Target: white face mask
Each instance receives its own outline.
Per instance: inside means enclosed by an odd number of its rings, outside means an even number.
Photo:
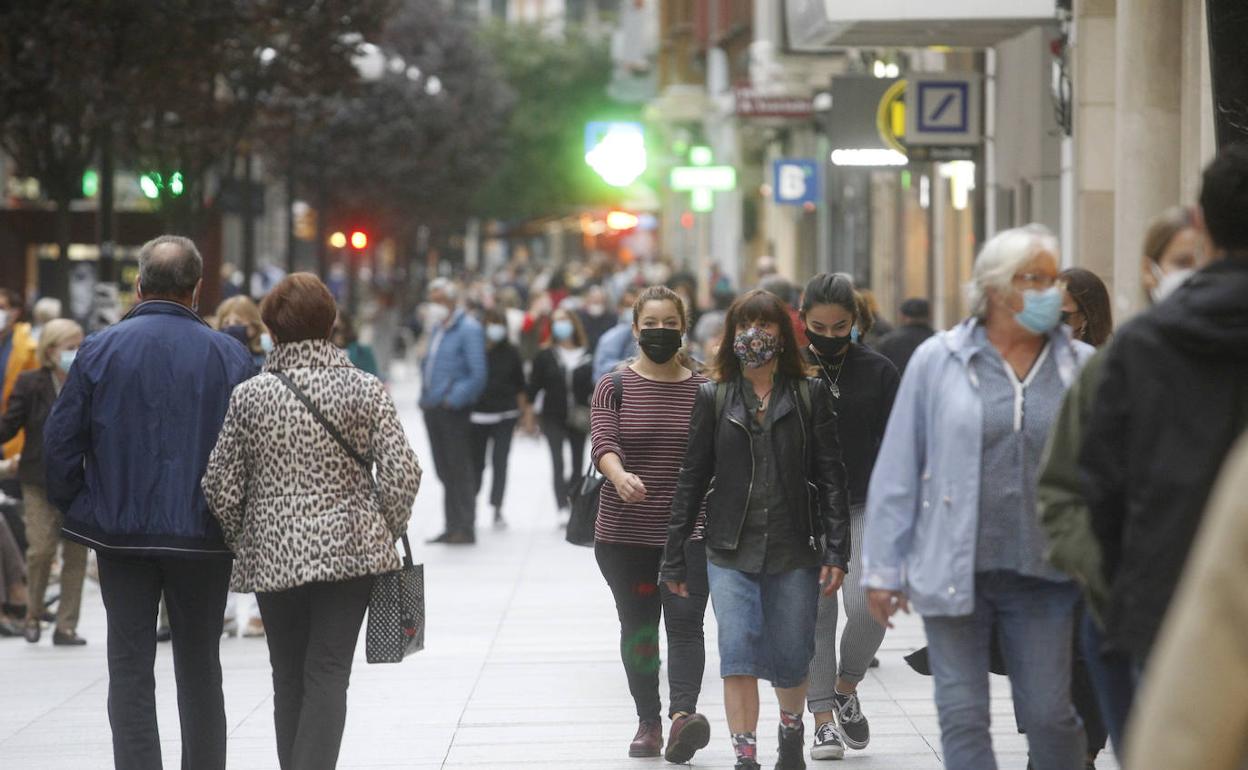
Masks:
[[[439,303],[429,303],[426,312],[427,318],[430,325],[437,326],[445,322],[450,316],[450,311],[446,306]]]
[[[507,338],[507,327],[499,324],[489,324],[486,329],[487,337],[492,343],[500,343]]]
[[[1188,280],[1196,271],[1192,269],[1177,270],[1169,273],[1163,273],[1155,264],[1150,266],[1158,284],[1150,292],[1150,297],[1155,305],[1160,303]]]

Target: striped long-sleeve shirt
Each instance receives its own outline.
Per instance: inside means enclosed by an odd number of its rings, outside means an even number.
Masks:
[[[601,542],[662,548],[665,544],[678,475],[685,456],[691,416],[698,388],[708,380],[698,373],[681,382],[660,382],[649,380],[627,368],[622,371],[623,398],[617,401],[611,376],[605,376],[599,381],[592,400],[591,429],[593,462],[597,465],[604,454],[616,453],[627,471],[638,476],[646,488],[646,499],[638,503],[623,503],[611,481],[606,481],[602,487],[595,536]],[[702,529],[700,520],[693,537],[700,538]]]

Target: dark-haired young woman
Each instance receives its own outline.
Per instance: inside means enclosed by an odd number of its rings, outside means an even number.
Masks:
[[[664,757],[675,763],[684,763],[709,742],[709,721],[696,711],[705,666],[704,617],[708,594],[705,550],[698,532],[685,545],[689,593],[682,597],[656,583],[696,393],[706,378],[690,369],[680,354],[688,322],[681,296],[659,285],[642,292],[633,306],[633,333],[641,353],[630,365],[600,378],[592,403],[592,458],[608,481],[603,485],[595,535],[595,557],[614,597],[621,626],[621,654],[640,724],[628,751],[631,757],[659,756],[663,746],[659,684],[658,628],[661,615],[667,632],[671,729]]]
[[[1099,349],[1109,340],[1113,330],[1112,308],[1107,287],[1095,273],[1083,268],[1073,267],[1063,270],[1059,275],[1059,279],[1065,286],[1062,309],[1062,321],[1071,328],[1074,338]]]
[[[833,400],[838,416],[837,435],[845,462],[850,505],[851,541],[850,575],[860,575],[867,488],[900,381],[896,368],[886,357],[855,341],[871,331],[872,317],[850,276],[842,273],[816,275],[805,287],[800,316],[810,342],[804,353]],[[860,706],[857,689],[883,639],[886,630],[874,620],[868,609],[865,591],[855,578],[841,589],[847,618],[837,654],[838,601],[836,595],[821,597],[808,696],[808,709],[815,715],[816,729],[811,755],[815,759],[842,759],[845,746],[861,751],[870,743],[869,723]]]
[[[687,596],[690,571],[685,552],[705,500],[705,534],[710,592],[719,629],[719,647],[727,716],[739,770],[757,770],[758,678],[772,682],[780,705],[778,770],[805,768],[803,712],[814,642],[820,583],[829,595],[841,587],[849,562],[849,510],[833,403],[830,391],[808,375],[786,307],[774,294],[756,290],[742,295],[727,312],[723,337],[714,362],[714,382],[700,387],[693,410],[687,449],[674,500],[661,577],[677,595]]]

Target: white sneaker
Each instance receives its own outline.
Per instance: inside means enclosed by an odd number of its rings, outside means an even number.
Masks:
[[[845,746],[833,720],[819,726],[816,731],[811,751],[811,758],[817,760],[840,760],[844,758]]]

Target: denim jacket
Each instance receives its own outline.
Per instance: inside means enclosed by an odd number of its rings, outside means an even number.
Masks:
[[[484,332],[479,322],[471,315],[461,309],[456,311],[445,327],[434,331],[429,351],[423,365],[423,380],[420,404],[423,408],[443,407],[454,410],[469,409],[486,389],[487,373]]]
[[[971,360],[982,349],[972,335],[978,320],[969,319],[950,330],[931,337],[916,350],[902,378],[869,487],[863,553],[863,587],[904,591],[918,614],[942,616],[970,615],[974,607],[974,580],[982,449],[982,404]],[[1048,335],[1063,384],[1069,386],[1094,349],[1071,339],[1067,327],[1060,327]]]

